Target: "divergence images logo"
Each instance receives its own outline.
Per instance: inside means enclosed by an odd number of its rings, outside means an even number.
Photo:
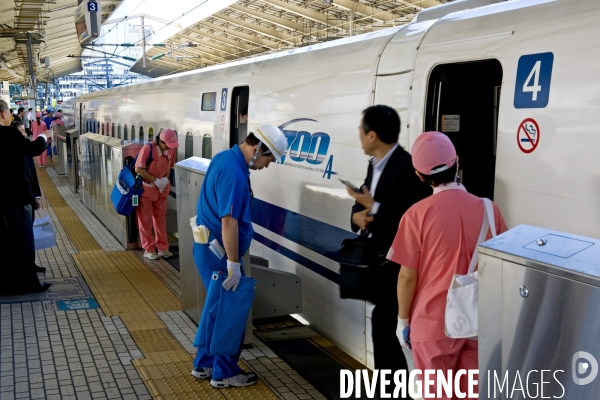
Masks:
[[[288,121],[279,126],[286,137],[288,142],[287,154],[282,157],[282,163],[292,166],[296,166],[300,168],[319,172],[323,172],[323,178],[331,179],[331,175],[336,175],[337,173],[332,171],[333,155],[330,156],[325,168],[317,167],[323,163],[327,157],[327,154],[330,142],[330,136],[323,132],[312,133],[305,131],[290,130],[285,128],[293,124],[304,121],[319,122],[313,119],[303,118],[299,118]],[[296,163],[285,163],[285,160],[288,155],[291,160]],[[296,164],[297,163],[307,163],[308,165]]]
[[[589,353],[584,351],[578,351],[573,355],[572,362],[572,376],[575,384],[580,385],[586,385],[592,382],[596,377],[598,373],[598,363],[595,357]]]

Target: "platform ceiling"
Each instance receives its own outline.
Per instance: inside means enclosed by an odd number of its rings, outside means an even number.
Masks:
[[[241,0],[170,37],[165,43],[172,49],[171,53],[158,59],[146,62],[146,68],[143,68],[141,58],[132,66],[131,71],[153,77],[157,77],[195,69],[265,53],[303,46],[368,32],[409,22],[423,9],[449,2],[445,0],[331,0],[328,5],[321,0]],[[161,48],[153,48],[148,51],[147,59],[169,51]],[[195,43],[198,47],[181,47],[188,43]]]
[[[52,1],[38,0],[0,0],[0,62],[0,80],[6,80],[12,83],[27,84],[28,67],[26,41],[27,43],[27,32],[31,32],[33,40],[33,53],[39,55],[33,58],[33,67],[38,83],[49,82],[56,78],[82,70],[80,59],[76,58],[66,58],[68,54],[80,55],[83,49],[79,46],[74,23],[74,13],[77,6],[77,0],[56,0]],[[102,0],[102,22],[113,12],[121,0]],[[50,67],[46,68],[38,62],[39,57],[50,56]]]
[[[153,48],[148,51],[145,69],[140,58],[130,70],[152,77],[157,77],[190,70],[260,54],[322,42],[402,24],[409,22],[423,9],[449,2],[449,0],[241,0],[186,28],[166,40],[167,48]],[[7,80],[13,83],[27,84],[28,70],[26,44],[27,32],[31,32],[34,39],[34,72],[39,82],[46,82],[82,70],[80,59],[66,55],[81,56],[82,50],[77,40],[73,16],[78,0],[0,0],[0,80]],[[122,0],[102,0],[102,21],[106,20]],[[46,68],[38,62],[39,57],[50,56],[50,67]],[[166,54],[155,60],[148,60],[162,53]],[[182,46],[191,43],[197,47]]]

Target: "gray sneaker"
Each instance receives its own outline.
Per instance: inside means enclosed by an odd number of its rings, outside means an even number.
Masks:
[[[199,379],[206,379],[211,377],[212,375],[212,368],[204,367],[194,367],[192,371],[191,370],[191,375]]]
[[[244,387],[253,385],[257,383],[258,379],[257,375],[253,373],[249,373],[242,371],[241,373],[235,376],[221,380],[211,380],[210,384],[216,388],[239,387]]]

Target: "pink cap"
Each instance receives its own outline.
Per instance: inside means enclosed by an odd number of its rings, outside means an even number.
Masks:
[[[171,129],[164,129],[160,134],[159,138],[170,148],[178,148],[179,144],[177,140],[177,134]]]
[[[57,118],[61,118],[62,117],[62,113],[58,112],[57,112],[53,115]]]
[[[35,114],[36,118],[41,118],[42,114],[40,111],[37,111]]]
[[[450,139],[445,134],[438,132],[425,132],[420,135],[414,143],[412,147],[412,162],[415,169],[419,172],[425,175],[432,175],[443,171],[453,166],[456,161],[457,156],[455,148]]]

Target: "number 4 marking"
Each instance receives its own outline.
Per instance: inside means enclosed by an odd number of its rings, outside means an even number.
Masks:
[[[537,97],[538,93],[542,90],[541,86],[539,84],[539,80],[541,65],[541,60],[538,60],[535,64],[528,76],[523,86],[523,92],[532,92],[532,101],[537,101]],[[533,79],[533,84],[531,87],[530,84],[532,77]]]

